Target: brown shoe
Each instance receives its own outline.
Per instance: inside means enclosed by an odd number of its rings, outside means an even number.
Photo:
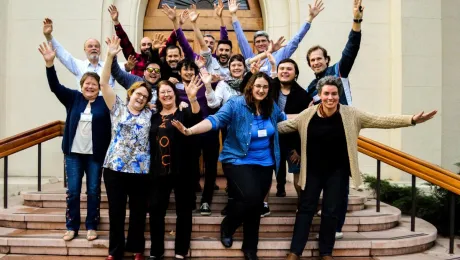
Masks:
[[[322,255],[321,260],[333,260],[335,259],[331,256],[323,256]]]
[[[287,257],[287,260],[300,260],[300,257],[293,253],[289,253]]]

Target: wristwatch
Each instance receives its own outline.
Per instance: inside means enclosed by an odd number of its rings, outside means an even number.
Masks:
[[[356,23],[360,23],[364,20],[362,19],[354,19],[352,20]]]

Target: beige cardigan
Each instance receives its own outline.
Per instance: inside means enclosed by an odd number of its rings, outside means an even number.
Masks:
[[[412,116],[410,115],[402,115],[380,116],[370,114],[359,110],[354,107],[344,105],[340,105],[339,111],[341,115],[345,132],[348,153],[350,164],[350,168],[352,177],[355,187],[360,186],[362,182],[358,164],[358,149],[357,144],[359,133],[362,128],[397,128],[411,126]],[[278,123],[277,127],[280,134],[288,133],[298,131],[301,139],[301,166],[299,182],[298,183],[302,189],[305,189],[307,162],[307,130],[309,122],[318,109],[318,105],[310,107],[301,112],[295,119],[288,120]]]

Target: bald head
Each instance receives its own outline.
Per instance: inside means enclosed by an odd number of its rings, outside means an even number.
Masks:
[[[152,41],[149,37],[145,37],[141,39],[140,49],[142,54],[147,55],[151,55],[150,50],[152,46]]]
[[[90,38],[86,40],[84,44],[84,50],[89,61],[97,61],[99,60],[100,50],[100,43],[97,39],[91,38]]]

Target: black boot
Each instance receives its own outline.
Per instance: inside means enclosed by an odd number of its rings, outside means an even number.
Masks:
[[[255,252],[248,252],[246,253],[245,251],[244,256],[245,260],[258,260],[257,253]]]

